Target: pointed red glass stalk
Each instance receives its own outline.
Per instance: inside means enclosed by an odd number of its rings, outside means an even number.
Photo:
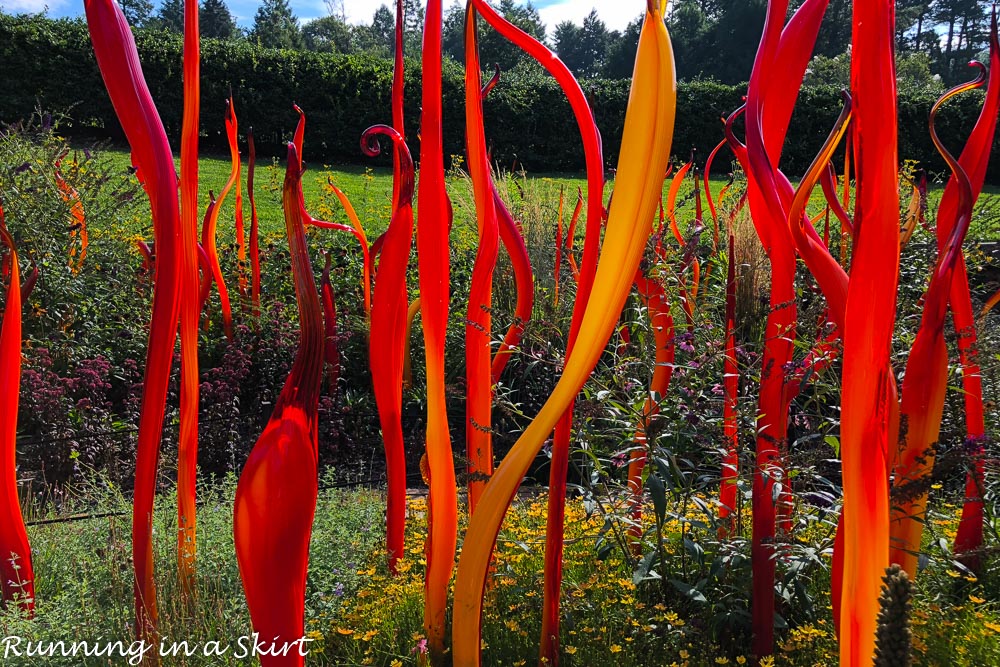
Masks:
[[[247,244],[245,231],[242,189],[242,182],[240,177],[242,165],[238,145],[238,138],[234,115],[234,122],[230,132],[227,126],[227,139],[229,143],[230,152],[236,175],[235,184],[235,236],[237,247],[237,282],[238,291],[241,301],[241,310],[245,313],[249,292],[246,272],[247,258]]]
[[[583,140],[587,177],[587,221],[583,254],[568,343],[567,354],[572,351],[593,284],[600,244],[600,229],[603,218],[603,161],[600,138],[592,111],[580,86],[567,67],[544,45],[502,17],[484,0],[472,0],[476,10],[494,30],[530,55],[552,75],[567,96]],[[545,564],[541,657],[554,661],[558,653],[558,612],[561,582],[563,521],[573,407],[570,401],[554,432],[550,473]]]
[[[727,136],[748,177],[748,197],[753,223],[769,260],[771,271],[770,308],[766,323],[757,424],[756,461],[753,478],[752,549],[753,588],[752,604],[753,650],[756,655],[765,656],[773,652],[774,618],[775,541],[780,513],[782,529],[790,528],[790,497],[781,459],[787,448],[787,414],[784,369],[791,360],[797,319],[795,285],[796,251],[785,219],[791,187],[779,187],[777,168],[793,108],[828,0],[807,0],[785,25],[788,0],[773,0],[768,4],[767,19],[751,76],[746,105],[747,147],[737,146],[728,127]]]
[[[972,63],[980,68],[979,76],[974,81],[951,88],[935,104],[930,113],[930,129],[932,140],[952,171],[952,192],[947,210],[939,211],[938,226],[946,228],[948,233],[923,300],[924,306],[919,329],[908,359],[902,387],[901,420],[906,426],[901,435],[900,447],[894,467],[893,486],[894,495],[890,518],[890,562],[901,564],[911,579],[915,578],[928,497],[927,483],[933,470],[935,444],[938,440],[947,384],[948,356],[944,335],[945,316],[958,262],[962,256],[962,245],[971,220],[975,195],[965,169],[941,143],[935,131],[935,119],[940,106],[953,96],[982,86],[986,79],[984,66]],[[988,148],[981,164],[984,177],[988,156]]]
[[[973,456],[972,465],[968,473],[962,515],[955,541],[955,552],[963,563],[974,571],[979,571],[981,564],[979,552],[983,542],[984,514],[983,510],[985,429],[982,384],[978,355],[976,328],[971,302],[964,256],[960,255],[957,259],[949,298],[956,332],[962,370],[966,418],[966,443]],[[995,9],[991,24],[989,79],[986,97],[980,116],[959,159],[971,182],[973,201],[977,199],[983,184],[1000,108],[1000,43],[998,39]],[[943,251],[941,243],[948,231],[947,226],[954,218],[954,188],[950,180],[942,199],[938,213],[938,228],[939,252]],[[926,189],[926,176],[922,181]]]
[[[719,535],[721,539],[731,537],[737,527],[732,516],[738,509],[739,497],[737,483],[739,476],[738,402],[739,371],[736,353],[735,332],[736,289],[735,236],[730,229],[728,239],[727,274],[725,312],[725,336],[723,366],[723,391],[724,395],[723,416],[723,425],[725,448],[722,464],[720,482]]]
[[[9,280],[0,330],[0,555],[0,588],[4,604],[17,600],[20,607],[30,617],[34,615],[35,599],[31,551],[20,505],[18,490],[16,460],[16,436],[21,378],[22,327],[20,269],[14,240],[6,226],[2,207],[0,207],[0,240],[10,250],[5,259],[9,269]]]
[[[259,225],[253,187],[254,183],[255,161],[256,157],[252,126],[248,131],[248,150],[249,154],[248,168],[247,189],[251,210],[251,226],[249,236],[249,250],[251,269],[251,309],[254,319],[260,318],[261,308],[260,304],[261,292],[261,278],[259,246]]]
[[[563,238],[563,216],[564,194],[564,187],[561,186],[559,195],[557,217],[557,225],[555,239],[554,280],[554,293],[553,306],[558,308],[559,292],[559,276],[562,262]]]
[[[724,454],[721,467],[719,503],[719,538],[724,539],[732,536],[736,527],[732,515],[737,510],[739,499],[737,483],[739,474],[738,401],[739,370],[736,354],[735,331],[736,289],[735,242],[733,220],[744,202],[742,198],[734,208],[727,222],[727,234],[728,242],[723,369],[723,416]],[[703,175],[704,190],[713,224],[713,247],[717,249],[719,240],[719,227],[718,214],[711,190],[710,180],[711,168],[718,153],[728,142],[724,138],[711,152],[706,162]],[[729,184],[720,191],[719,200],[721,204]]]
[[[703,180],[706,200],[713,223],[713,253],[718,252],[720,237],[719,221],[714,199],[711,191],[710,178],[711,168],[718,153],[727,143],[726,139],[722,139],[713,149],[708,156],[704,169]],[[727,186],[724,186],[719,198],[720,202]]]
[[[466,11],[465,34],[465,108],[466,146],[469,173],[473,185],[479,241],[478,251],[473,267],[465,330],[466,381],[466,452],[469,462],[468,500],[470,517],[474,514],[477,503],[487,480],[493,472],[491,344],[492,338],[492,285],[499,247],[499,230],[486,144],[481,93],[481,71],[478,52],[476,14],[470,3]]]
[[[648,432],[659,411],[659,404],[669,387],[675,356],[675,344],[674,325],[668,298],[659,278],[646,276],[641,268],[636,272],[634,281],[642,304],[647,310],[655,343],[655,365],[630,455],[628,474],[629,491],[632,497],[631,522],[628,533],[634,556],[641,555],[643,474],[649,453]]]
[[[411,301],[407,312],[406,327],[406,332],[404,344],[404,359],[402,388],[405,390],[412,388],[413,382],[411,352],[411,346],[412,332],[415,319],[420,311],[420,298],[418,297]]]
[[[70,213],[73,220],[70,231],[69,265],[75,274],[81,269],[87,253],[88,241],[87,223],[84,208],[76,190],[66,182],[61,172],[61,165],[65,152],[54,163],[54,178],[63,200],[70,205]],[[78,251],[74,241],[79,236],[80,246]]]
[[[200,313],[204,313],[207,302],[210,295],[214,272],[213,263],[206,250],[203,244],[199,243],[199,247],[204,255],[204,261],[199,265],[202,270],[199,291],[199,295]],[[202,230],[207,229],[211,219],[217,215],[215,212],[219,203],[213,191],[209,189],[209,204],[206,209],[202,224]],[[205,327],[206,331],[208,327],[208,322],[206,319]]]
[[[337,335],[337,315],[335,295],[330,279],[330,272],[332,255],[328,252],[325,257],[325,263],[321,279],[321,295],[323,308],[325,341],[324,350],[324,359],[326,366],[330,395],[336,397],[340,372],[340,356]]]
[[[446,613],[457,540],[457,496],[452,448],[448,424],[444,376],[444,354],[449,302],[449,239],[452,211],[445,188],[442,126],[442,0],[429,0],[426,5],[422,49],[422,88],[420,160],[421,170],[418,198],[420,223],[417,229],[418,266],[424,336],[427,391],[426,457],[429,481],[428,541],[425,586],[424,628],[432,661],[440,662],[444,660]]]
[[[900,241],[901,249],[907,245],[917,227],[918,223],[923,223],[927,204],[926,199],[926,173],[920,169],[914,181],[910,183],[912,192],[904,219]]]
[[[318,492],[317,453],[318,404],[323,367],[324,337],[321,305],[311,266],[300,203],[301,175],[295,144],[289,144],[287,168],[282,196],[300,324],[299,347],[289,375],[265,429],[255,445],[240,476],[234,505],[234,535],[238,564],[254,630],[263,638],[290,647],[283,656],[261,655],[262,665],[304,665],[304,603],[310,538]]]
[[[588,207],[588,228],[580,283],[574,309],[585,313],[572,329],[565,368],[552,395],[492,476],[466,534],[455,586],[455,611],[452,637],[454,664],[459,667],[480,664],[482,599],[496,536],[514,494],[545,439],[559,422],[567,424],[572,402],[595,365],[614,330],[651,229],[662,174],[666,167],[672,130],[676,87],[672,54],[660,4],[649,3],[640,38],[618,172],[618,195],[612,205],[600,264],[592,274],[591,259],[597,259],[596,234],[601,223],[601,191],[588,188],[588,201],[597,201],[597,207]],[[541,657],[554,665],[558,658],[558,626],[568,437],[557,447],[562,424],[554,440],[547,526]],[[525,35],[505,22],[484,2],[473,0],[477,10],[503,35],[516,42],[553,72],[570,95],[572,104],[593,121],[578,86],[561,63],[540,43],[526,41]],[[593,126],[579,121],[582,134],[597,141],[588,149],[588,167],[592,156],[599,157],[600,144]]]
[[[36,264],[32,269],[31,273],[22,285],[20,291],[22,304],[27,302],[37,283],[40,273],[40,272]]]
[[[337,197],[344,209],[352,226],[348,227],[337,223],[320,223],[320,226],[349,232],[357,239],[360,245],[363,257],[362,280],[363,299],[366,321],[370,330],[371,318],[371,283],[372,263],[375,253],[371,253],[367,237],[353,206],[343,191],[333,184],[328,177],[327,189]]]
[[[394,56],[393,77],[391,91],[392,126],[405,142],[406,134],[404,124],[404,61],[403,56],[404,34],[404,0],[396,0],[396,18],[394,38]],[[393,181],[392,204],[394,207],[398,197],[398,193],[401,176],[401,165],[397,155],[394,150],[393,157]],[[392,209],[393,214],[396,209]]]
[[[152,249],[150,247],[145,241],[138,237],[135,241],[136,247],[142,257],[143,264],[142,267],[142,275],[151,276],[153,273],[155,265],[155,260]]]
[[[227,102],[225,121],[226,132],[231,150],[232,165],[230,175],[220,192],[216,205],[206,219],[202,229],[202,245],[210,260],[212,271],[212,278],[218,289],[221,304],[224,330],[228,339],[232,340],[233,336],[232,315],[228,291],[223,277],[216,244],[216,235],[219,212],[231,188],[238,182],[240,167],[240,160],[238,150],[236,146],[236,140],[238,129],[233,100],[231,96]]]
[[[573,250],[576,226],[583,206],[583,200],[582,189],[578,188],[578,198],[564,239],[565,255],[575,281],[579,283],[580,270],[573,254]]]
[[[196,482],[198,439],[198,418],[200,383],[198,359],[198,327],[201,311],[199,279],[198,224],[198,144],[200,101],[200,71],[199,6],[196,0],[185,0],[185,35],[183,64],[184,102],[182,127],[180,187],[181,195],[180,222],[180,283],[181,295],[180,312],[181,372],[177,491],[178,507],[178,569],[182,592],[189,601],[194,591],[196,547]]]
[[[999,290],[991,296],[985,303],[979,314],[980,326],[989,313],[1000,301],[1000,290]]]
[[[508,361],[520,342],[527,323],[531,318],[534,302],[534,287],[531,263],[519,224],[513,218],[500,198],[495,186],[491,189],[499,225],[499,235],[512,264],[517,294],[514,318],[501,344],[493,358],[491,369],[491,382],[495,385],[499,380]]]
[[[180,238],[176,173],[168,141],[143,77],[133,36],[121,10],[112,0],[85,0],[87,20],[97,62],[117,115],[132,149],[133,158],[145,180],[144,185],[151,204],[157,260],[151,322],[145,369],[138,439],[133,512],[133,564],[135,576],[136,633],[142,638],[154,636],[157,622],[152,549],[152,516],[166,396],[179,320]]]
[[[670,223],[670,229],[678,243],[683,248],[686,244],[685,240],[679,229],[676,217],[676,203],[679,192],[684,182],[685,178],[693,165],[693,156],[692,159],[683,165],[672,178],[669,186],[665,209],[666,214]]]
[[[828,205],[838,220],[841,226],[841,237],[845,240],[853,231],[853,222],[850,216],[845,209],[843,204],[838,197],[836,189],[837,185],[837,179],[833,163],[829,162],[826,169],[823,170],[820,181],[824,195]]]
[[[896,80],[894,57],[894,3],[890,0],[855,0],[853,16],[851,74],[851,91],[855,107],[853,130],[857,175],[856,233],[846,302],[843,341],[841,448],[844,492],[843,583],[840,624],[840,665],[852,667],[871,664],[873,659],[878,601],[888,557],[889,502],[886,473],[893,397],[889,356],[895,320],[899,254],[899,233]]]
[[[395,574],[398,560],[403,556],[406,509],[406,463],[401,419],[403,370],[406,335],[406,323],[408,304],[406,276],[412,242],[413,218],[411,203],[413,192],[413,165],[408,149],[399,134],[389,126],[377,125],[366,130],[362,137],[362,148],[367,156],[379,155],[378,134],[391,137],[401,165],[401,182],[394,208],[395,212],[386,233],[379,270],[376,276],[370,338],[370,367],[386,455],[387,495],[386,539],[390,570]]]

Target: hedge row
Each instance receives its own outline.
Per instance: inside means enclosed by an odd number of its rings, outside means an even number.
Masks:
[[[307,109],[310,139],[307,157],[328,162],[360,162],[359,136],[368,125],[388,121],[392,63],[375,57],[259,49],[244,41],[205,40],[202,49],[202,146],[207,150],[226,151],[223,130],[224,101],[233,90],[242,131],[252,124],[261,153],[279,154],[295,123],[292,101]],[[81,137],[89,133],[121,140],[122,135],[95,62],[85,24],[79,21],[0,15],[0,120],[10,122],[29,116],[36,108],[67,113],[72,120],[66,131]],[[550,76],[528,70],[507,73],[485,102],[488,138],[497,162],[508,167],[515,163],[532,172],[581,169],[583,161],[576,125],[567,102]],[[738,106],[744,88],[694,80],[680,84],[674,149],[682,158],[694,146],[703,158],[722,137],[720,117]],[[182,42],[178,36],[151,30],[138,30],[135,36],[147,81],[171,139],[179,138],[182,107]],[[807,167],[840,110],[839,91],[829,88],[808,88],[800,96],[781,164],[791,174],[799,174]],[[928,136],[927,115],[935,96],[932,92],[908,92],[899,97],[900,158],[917,160],[934,173],[945,169]],[[607,165],[616,165],[630,82],[623,80],[586,80],[581,82],[594,110],[603,138]],[[445,62],[443,92],[446,155],[463,154],[463,75],[457,64]],[[958,150],[978,114],[982,94],[969,94],[949,103],[941,115],[939,131],[946,145]],[[407,61],[405,107],[410,148],[417,156],[420,97],[420,64]],[[994,161],[989,176],[991,182],[1000,183],[1000,161]]]

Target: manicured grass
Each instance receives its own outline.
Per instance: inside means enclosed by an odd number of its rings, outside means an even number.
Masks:
[[[307,170],[303,178],[303,190],[307,207],[314,216],[335,222],[348,223],[341,206],[327,188],[328,179],[347,194],[355,208],[371,242],[387,228],[391,204],[392,182],[391,168],[354,165],[336,165],[308,164],[308,141],[306,145]],[[255,195],[263,240],[285,236],[281,206],[281,187],[284,176],[284,162],[276,159],[258,159],[255,173]],[[586,189],[586,180],[582,174],[526,174],[535,184],[555,228],[560,190],[564,193],[564,220],[568,222],[576,201],[577,188]],[[450,172],[447,181],[454,212],[454,241],[475,243],[475,213],[469,181],[458,172]],[[968,238],[983,241],[1000,240],[1000,188],[987,185],[977,204]],[[199,162],[200,196],[203,211],[209,201],[209,190],[219,193],[229,176],[231,165],[228,157],[205,156]],[[233,240],[234,192],[230,192],[220,211],[219,223],[220,245]],[[695,216],[693,190],[689,180],[682,188],[678,200],[678,218],[682,228]],[[932,221],[943,191],[943,182],[930,184],[928,196],[928,214]],[[813,191],[807,211],[812,216],[820,214],[826,205],[819,187]],[[241,174],[245,223],[249,229],[250,210],[246,190],[247,165],[244,161]],[[113,150],[105,153],[123,169],[130,163],[129,152]],[[713,195],[717,198],[727,179],[723,177],[712,177]],[[703,198],[704,220],[710,225],[709,213]],[[613,182],[605,186],[605,202],[612,191]],[[840,228],[835,218],[831,215],[831,230]],[[905,192],[900,205],[905,209],[909,199]],[[721,162],[716,167],[720,173],[725,172],[726,165]],[[577,236],[583,238],[583,224],[577,227]],[[662,189],[666,200],[669,178]],[[926,232],[917,232],[916,239],[927,236]]]

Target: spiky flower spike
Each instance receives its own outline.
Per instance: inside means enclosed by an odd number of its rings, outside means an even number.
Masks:
[[[131,147],[134,161],[144,179],[144,186],[151,203],[156,253],[156,270],[149,341],[147,351],[138,439],[133,514],[133,564],[135,579],[136,631],[141,638],[156,632],[156,590],[153,577],[152,515],[167,388],[178,329],[180,270],[180,238],[176,173],[166,134],[143,77],[133,36],[119,6],[111,0],[85,0],[86,15],[97,62],[117,115]]]
[[[874,663],[875,667],[908,667],[911,663],[912,634],[909,623],[912,606],[913,586],[905,570],[895,564],[887,568],[883,580],[884,586],[880,595],[876,648]]]
[[[282,656],[261,655],[262,665],[304,665],[304,650],[292,643],[304,637],[305,590],[310,538],[318,493],[317,451],[318,405],[323,366],[324,348],[323,316],[305,239],[304,212],[300,204],[301,172],[294,144],[289,144],[287,167],[282,196],[300,323],[299,347],[289,375],[265,429],[255,445],[239,478],[234,507],[234,537],[238,564],[254,630],[269,641],[291,646]]]
[[[663,174],[669,154],[676,97],[676,83],[671,46],[663,20],[663,4],[649,2],[641,32],[627,113],[615,197],[611,207],[601,256],[579,330],[577,343],[567,356],[565,369],[551,396],[511,450],[489,482],[465,538],[456,580],[453,632],[454,664],[461,667],[480,664],[480,635],[483,592],[496,537],[510,503],[524,475],[548,436],[593,370],[616,325],[651,230]],[[543,637],[543,656],[557,640],[557,632]],[[547,549],[552,540],[552,531],[547,534]]]

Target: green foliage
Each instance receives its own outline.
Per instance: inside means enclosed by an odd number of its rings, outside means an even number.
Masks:
[[[368,55],[300,52],[257,48],[251,41],[204,40],[202,50],[202,147],[225,153],[221,103],[233,89],[242,129],[252,125],[260,154],[282,155],[296,118],[289,109],[293,100],[310,113],[310,131],[315,138],[309,155],[326,160],[357,162],[362,158],[357,139],[367,126],[388,121],[392,61]],[[70,113],[75,122],[63,129],[74,136],[98,135],[121,141],[123,137],[95,64],[85,25],[79,21],[0,15],[0,59],[10,65],[0,70],[0,83],[7,92],[0,100],[0,119],[9,122],[29,116],[37,106]],[[523,64],[503,73],[500,84],[485,101],[486,129],[496,162],[505,167],[522,166],[531,172],[582,169],[583,154],[568,103],[552,78],[533,65]],[[740,105],[744,87],[694,79],[678,87],[678,122],[673,143],[676,154],[686,156],[692,146],[704,157],[724,135],[719,119]],[[153,30],[137,30],[136,37],[144,72],[170,137],[179,137],[182,111],[182,43],[180,37]],[[792,179],[807,168],[840,111],[839,86],[816,84],[801,93],[781,163]],[[937,94],[928,87],[913,85],[900,89],[900,156],[916,160],[933,174],[946,171],[928,136],[926,118]],[[627,80],[592,79],[581,81],[602,132],[606,166],[616,165],[628,94]],[[938,128],[945,145],[960,146],[977,118],[983,95],[974,92],[949,102],[940,114]],[[406,66],[405,105],[407,135],[413,155],[419,152],[420,65],[409,59]],[[445,61],[443,95],[445,118],[464,118],[463,77],[460,67]],[[445,153],[458,155],[465,151],[461,122],[445,122]],[[991,163],[989,182],[1000,182],[1000,161]],[[994,146],[1000,150],[1000,134]]]

